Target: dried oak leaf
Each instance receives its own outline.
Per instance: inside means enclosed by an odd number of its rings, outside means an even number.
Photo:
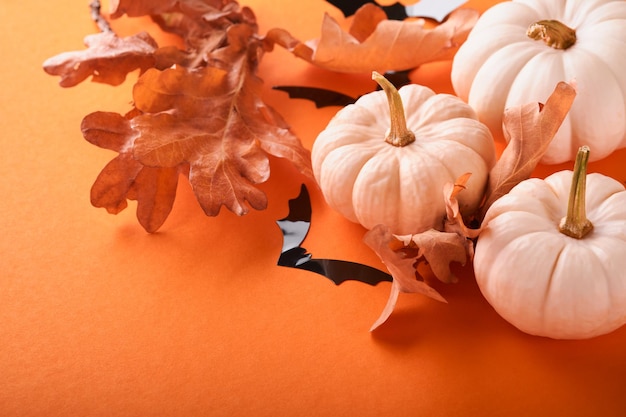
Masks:
[[[61,76],[60,85],[64,87],[72,87],[83,81],[91,75],[94,82],[106,83],[115,86],[121,84],[125,79],[128,73],[138,69],[142,72],[155,65],[155,53],[157,49],[157,45],[150,35],[144,32],[122,38],[111,32],[103,32],[86,36],[84,40],[87,49],[79,51],[64,52],[46,60],[43,65],[44,70],[51,75]]]
[[[118,18],[125,14],[130,17],[149,16],[153,16],[170,13],[181,14],[203,18],[207,21],[218,17],[230,15],[231,13],[238,14],[240,11],[240,5],[234,0],[110,0],[110,4],[111,18]]]
[[[531,103],[506,109],[503,116],[503,128],[505,137],[508,143],[498,161],[489,174],[489,179],[484,203],[479,212],[479,219],[483,218],[488,209],[497,199],[506,194],[516,185],[529,177],[543,156],[553,138],[569,111],[576,95],[576,91],[573,85],[565,82],[559,82],[545,104]]]
[[[384,11],[378,6],[369,2],[357,10],[348,32],[344,31],[340,24],[327,14],[324,16],[320,39],[301,42],[282,29],[273,29],[268,32],[265,39],[271,45],[276,44],[280,45],[299,57],[328,70],[350,73],[377,71],[383,73],[389,71],[399,71],[413,69],[428,62],[450,59],[465,40],[478,18],[479,13],[471,9],[458,9],[451,14],[445,22],[433,28],[426,28],[424,19],[398,21],[388,20]]]
[[[480,233],[480,229],[471,229],[467,227],[460,211],[457,195],[461,192],[466,189],[466,185],[472,173],[467,173],[462,175],[453,183],[448,183],[444,185],[443,192],[446,205],[446,218],[444,221],[444,232],[453,232],[466,238],[467,247],[467,251],[473,258],[473,245],[471,240],[477,237]]]
[[[280,115],[260,99],[262,83],[252,72],[255,62],[250,62],[247,39],[252,35],[247,25],[235,25],[228,29],[229,46],[215,51],[210,56],[211,60],[228,68],[224,69],[209,66],[193,69],[177,67],[162,71],[150,70],[140,77],[133,91],[135,106],[145,113],[131,120],[131,125],[137,133],[133,150],[134,157],[146,166],[172,167],[184,164],[189,164],[189,180],[200,204],[207,215],[217,215],[222,205],[239,215],[248,212],[247,204],[256,209],[264,209],[267,203],[265,194],[254,186],[268,179],[270,173],[268,155],[287,158],[305,175],[311,177],[310,154],[292,133]]]
[[[215,4],[203,1],[180,1],[176,11],[152,15],[152,19],[165,31],[180,36],[184,43],[185,50],[192,51],[197,57],[196,62],[189,66],[197,66],[202,60],[206,61],[209,55],[230,41],[228,33],[232,27],[236,25],[256,33],[258,29],[255,15],[249,7],[240,7],[236,1],[224,2],[220,1]]]
[[[179,1],[180,0],[110,0],[110,14],[113,19],[118,18],[125,14],[130,17],[134,17],[154,15],[167,12],[173,10]]]
[[[132,154],[133,141],[136,135],[130,124],[131,118],[135,116],[136,112],[131,112],[126,117],[116,113],[106,112],[94,112],[84,118],[81,127],[84,137],[91,143],[120,153],[106,165],[98,176],[91,189],[91,203],[96,207],[102,207],[111,213],[116,214],[127,207],[127,199],[137,200],[137,217],[141,225],[149,232],[154,232],[161,226],[168,216],[172,208],[175,197],[179,174],[179,169],[175,167],[147,167],[136,160]]]
[[[400,236],[392,234],[386,226],[382,225],[376,226],[365,235],[364,241],[370,248],[374,250],[387,267],[393,278],[391,292],[387,303],[379,317],[370,329],[372,331],[384,323],[392,313],[396,305],[399,293],[419,293],[430,297],[439,301],[446,302],[444,298],[434,289],[425,282],[418,269],[419,265],[423,263],[428,265],[435,276],[444,283],[456,283],[457,279],[450,269],[450,264],[454,261],[463,265],[473,257],[473,243],[471,239],[477,235],[478,231],[468,229],[465,225],[459,210],[457,196],[459,192],[463,191],[471,174],[467,173],[458,178],[455,183],[445,184],[443,191],[443,197],[446,202],[447,213],[442,231],[432,229],[418,234]]]
[[[237,2],[220,0],[140,1],[112,1],[113,17],[127,14],[131,16],[150,15],[167,31],[180,35],[185,45],[185,51],[172,46],[160,48],[146,35],[120,39],[110,32],[93,35],[86,51],[70,53],[55,67],[66,86],[74,85],[92,74],[95,81],[121,82],[131,68],[142,68],[133,92],[134,110],[125,115],[103,112],[92,113],[84,119],[82,127],[84,137],[92,143],[119,153],[102,171],[92,188],[92,203],[116,214],[127,206],[127,199],[137,200],[137,217],[148,232],[157,230],[171,211],[179,175],[186,175],[203,210],[209,215],[217,215],[223,205],[238,214],[245,214],[249,207],[262,210],[268,204],[265,194],[255,186],[269,178],[269,155],[289,159],[300,172],[312,178],[310,155],[277,112],[262,101],[262,81],[255,75],[266,45],[259,38],[254,13],[248,8],[240,8]]]
[[[253,185],[267,180],[270,172],[268,154],[289,159],[304,175],[312,176],[309,153],[292,133],[281,117],[260,99],[261,80],[245,71],[245,56],[229,72],[211,66],[194,70],[178,67],[163,71],[149,70],[138,81],[133,93],[136,107],[145,113],[132,119],[130,123],[137,136],[133,145],[133,155],[143,165],[158,167],[173,167],[183,164],[189,164],[189,180],[202,209],[209,215],[217,215],[222,205],[240,216],[248,211],[246,202],[254,209],[265,209],[267,202],[265,194]]]
[[[368,231],[364,239],[365,243],[376,252],[388,269],[393,278],[391,292],[387,303],[381,314],[370,330],[374,330],[387,320],[394,309],[400,292],[409,293],[419,293],[439,301],[446,302],[444,298],[433,288],[426,283],[418,272],[417,265],[423,262],[428,263],[437,277],[445,281],[454,281],[455,279],[449,267],[450,262],[456,262],[465,263],[466,257],[464,242],[466,239],[456,233],[442,232],[432,229],[416,235],[408,236],[394,236],[385,225],[379,225]]]

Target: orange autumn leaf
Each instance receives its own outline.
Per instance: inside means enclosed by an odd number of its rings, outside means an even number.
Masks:
[[[419,293],[439,301],[446,302],[444,298],[433,288],[426,281],[419,271],[420,264],[428,265],[436,278],[445,283],[457,282],[457,278],[451,271],[450,264],[454,262],[463,265],[473,257],[473,244],[472,239],[480,232],[466,227],[460,213],[457,195],[464,190],[471,173],[467,173],[459,177],[454,183],[446,184],[443,189],[443,197],[446,203],[446,217],[443,221],[443,231],[433,229],[417,234],[400,236],[392,234],[386,225],[379,225],[368,231],[364,238],[364,242],[375,252],[386,266],[393,278],[392,287],[388,301],[381,314],[370,330],[373,330],[381,325],[389,318],[393,311],[400,293]]]
[[[466,185],[472,173],[467,173],[462,175],[453,183],[448,183],[444,185],[443,193],[446,206],[446,218],[444,221],[444,231],[457,233],[459,235],[468,239],[466,243],[468,246],[468,253],[473,255],[473,247],[470,239],[477,237],[480,232],[480,229],[471,229],[467,227],[460,211],[459,203],[457,197],[459,193],[466,189]]]
[[[386,321],[394,310],[399,293],[419,293],[442,302],[446,302],[444,298],[433,288],[427,284],[417,272],[415,265],[417,259],[422,258],[422,261],[426,261],[426,257],[431,258],[431,255],[442,249],[442,245],[432,244],[428,241],[431,236],[441,234],[436,231],[428,231],[421,234],[421,242],[417,245],[425,244],[426,248],[417,247],[420,253],[408,254],[402,249],[416,249],[415,243],[411,244],[411,237],[405,237],[406,241],[392,234],[386,226],[379,225],[368,231],[363,240],[380,258],[386,266],[393,278],[391,293],[387,303],[380,316],[369,330],[374,330]],[[454,234],[447,234],[448,238]]]
[[[48,59],[44,62],[43,67],[48,74],[61,76],[60,85],[64,87],[73,87],[91,76],[93,81],[115,85],[123,83],[127,74],[137,69],[143,71],[155,65],[155,58],[154,54],[157,49],[157,44],[147,33],[142,32],[132,36],[121,38],[111,32],[103,32],[86,36],[84,42],[88,49],[78,51],[64,52]]]
[[[85,138],[90,142],[98,146],[118,152],[117,156],[106,165],[98,176],[91,189],[91,203],[96,207],[102,207],[112,214],[116,214],[127,207],[127,199],[137,200],[137,217],[141,225],[149,232],[154,232],[162,225],[171,211],[175,197],[179,174],[178,169],[170,167],[147,167],[138,162],[132,155],[132,144],[135,135],[130,125],[131,113],[125,117],[116,113],[104,112],[95,112],[84,118],[81,127]]]
[[[194,1],[172,0],[145,1],[117,0],[111,2],[113,18],[121,16],[150,16],[163,30],[180,36],[184,47],[170,46],[159,47],[146,33],[120,39],[104,23],[105,32],[87,37],[87,50],[60,54],[46,61],[43,67],[48,73],[61,76],[61,85],[72,86],[91,76],[93,81],[106,82],[114,85],[122,82],[130,71],[139,68],[141,72],[133,89],[133,109],[124,116],[107,112],[95,112],[84,118],[82,128],[83,136],[93,144],[119,153],[105,166],[91,188],[92,205],[116,214],[127,206],[127,200],[137,200],[137,218],[148,232],[156,231],[169,215],[175,198],[179,175],[186,175],[200,205],[207,215],[217,215],[223,205],[240,216],[250,209],[265,209],[268,197],[256,186],[268,179],[270,174],[269,155],[287,159],[305,176],[312,177],[310,154],[279,114],[262,100],[262,81],[257,75],[259,62],[266,50],[266,44],[260,39],[254,13],[234,1]]]
[[[179,0],[110,0],[109,2],[112,18],[118,18],[125,14],[131,17],[136,17],[148,15],[155,15],[161,13],[167,12],[172,10]]]
[[[446,223],[451,223],[462,222],[459,204],[457,198],[456,198],[459,193],[466,189],[466,185],[472,174],[470,173],[465,173],[458,178],[454,183],[448,183],[444,185],[443,193],[446,204]]]
[[[320,38],[305,42],[301,42],[282,29],[274,29],[269,31],[266,38],[271,44],[277,43],[293,53],[317,66],[333,71],[351,73],[376,71],[380,72],[410,70],[428,62],[450,59],[458,48],[464,41],[477,20],[479,12],[469,9],[459,9],[451,13],[445,22],[433,28],[426,28],[424,19],[408,19],[404,21],[388,20],[383,10],[371,2],[360,8],[354,15],[350,29],[347,33],[336,20],[326,14],[323,20]]]
[[[290,131],[277,113],[263,104],[255,93],[259,88],[259,80],[239,71],[226,72],[212,67],[191,71],[181,66],[163,71],[149,69],[138,81],[134,90],[134,101],[138,111],[129,121],[124,145],[113,149],[121,152],[134,182],[132,166],[137,164],[144,167],[185,171],[199,203],[207,215],[217,215],[222,205],[239,215],[246,214],[249,206],[258,210],[264,209],[268,203],[265,194],[254,186],[268,179],[270,172],[268,154],[280,157],[287,157],[306,175],[310,175],[310,158],[307,151]],[[97,113],[86,118],[86,138],[93,143],[106,147],[92,139],[94,130],[112,136],[121,130],[120,122],[111,116],[104,118]],[[121,185],[128,183],[120,180]],[[123,190],[117,193],[123,195]]]
[[[539,162],[570,109],[576,94],[574,86],[564,82],[559,82],[545,104],[531,103],[506,109],[503,118],[503,130],[508,143],[497,163],[490,172],[485,200],[478,217],[482,219],[487,210],[497,199],[506,194],[518,183],[528,178]]]

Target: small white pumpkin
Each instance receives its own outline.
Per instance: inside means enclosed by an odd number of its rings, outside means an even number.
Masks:
[[[534,178],[523,181],[494,203],[487,211],[475,249],[474,270],[479,288],[487,300],[502,317],[526,333],[560,339],[577,339],[588,338],[611,332],[626,323],[626,192],[623,185],[611,178],[597,173],[585,175],[589,148],[581,148],[573,171],[563,171],[550,175],[544,180]]]
[[[502,115],[505,108],[541,100],[548,95],[559,81],[575,82],[578,97],[541,162],[551,164],[573,160],[579,147],[586,144],[594,150],[591,160],[604,158],[615,150],[626,146],[626,42],[626,0],[513,0],[494,5],[481,16],[465,42],[454,57],[451,76],[455,93],[475,109],[481,121],[487,124],[495,135],[502,130]]]
[[[472,108],[456,97],[448,94],[436,94],[427,87],[411,84],[396,90],[392,84],[378,73],[372,76],[384,89],[367,94],[340,110],[316,139],[312,148],[313,172],[327,203],[350,220],[361,224],[369,230],[379,224],[386,224],[395,235],[417,233],[433,228],[440,229],[445,215],[445,206],[442,192],[444,184],[454,181],[465,172],[472,172],[467,188],[459,198],[461,212],[474,211],[481,201],[489,171],[495,162],[495,147],[491,133],[477,118]]]

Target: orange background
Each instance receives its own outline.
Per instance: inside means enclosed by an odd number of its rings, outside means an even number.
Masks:
[[[297,196],[302,181],[285,161],[272,159],[272,178],[260,187],[269,195],[269,209],[239,217],[224,211],[215,219],[204,216],[186,182],[180,185],[174,210],[158,234],[147,235],[134,218],[134,204],[116,217],[89,205],[89,190],[101,168],[115,155],[84,141],[79,129],[82,118],[93,110],[128,111],[135,73],[119,88],[88,83],[64,90],[40,68],[44,60],[63,51],[81,49],[84,35],[94,32],[85,0],[0,1],[0,18],[3,28],[1,78],[0,237],[0,416],[421,416],[520,415],[617,416],[626,414],[626,329],[587,341],[558,341],[524,335],[500,318],[481,296],[469,267],[454,269],[461,277],[459,284],[436,287],[450,303],[442,304],[419,295],[402,294],[395,312],[384,326],[372,334],[368,330],[386,303],[391,284],[385,282],[373,287],[352,280],[339,286],[314,273],[276,266],[283,239],[275,221],[287,215],[287,201]],[[308,148],[338,108],[317,109],[306,100],[290,100],[285,93],[271,90],[271,85],[312,85],[357,95],[374,88],[368,74],[353,76],[334,74],[315,68],[279,48],[265,56],[259,73],[265,81],[264,99],[283,115]],[[376,256],[361,241],[365,230],[343,219],[325,205],[314,184],[307,180],[313,204],[313,226],[304,246],[317,257],[350,260],[383,268]],[[302,40],[317,37],[324,10],[340,19],[340,12],[321,0],[242,1],[256,11],[262,34],[272,27],[283,27]],[[413,81],[450,93],[450,62],[427,65],[413,73]],[[589,168],[625,181],[623,150]],[[113,24],[120,35],[129,35],[143,28],[156,29],[145,20],[120,19]],[[467,5],[484,11],[493,1],[475,1]],[[535,175],[544,175],[561,167],[540,167]]]

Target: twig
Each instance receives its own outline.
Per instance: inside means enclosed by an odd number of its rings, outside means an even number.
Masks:
[[[92,0],[90,4],[90,14],[92,19],[97,25],[101,32],[108,33],[112,33],[114,32],[109,23],[103,16],[101,13],[101,4],[99,0]]]

